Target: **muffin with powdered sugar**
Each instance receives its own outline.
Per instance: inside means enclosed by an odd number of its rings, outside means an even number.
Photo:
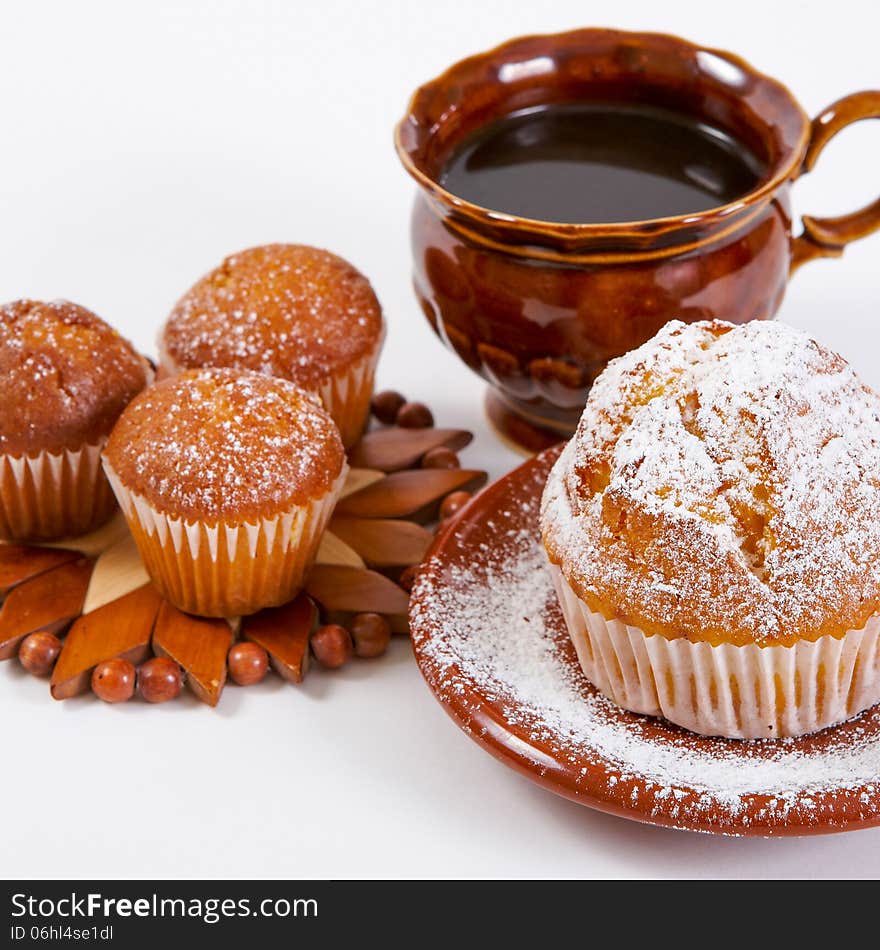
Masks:
[[[754,322],[739,326],[717,322],[670,323],[648,343],[610,364],[593,387],[578,429],[551,473],[542,500],[542,533],[566,621],[587,678],[622,706],[636,712],[659,715],[699,733],[747,738],[802,735],[851,717],[880,700],[880,399],[841,358],[797,330],[777,322]]]

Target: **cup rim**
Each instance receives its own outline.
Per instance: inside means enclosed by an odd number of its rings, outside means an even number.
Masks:
[[[429,194],[448,207],[471,220],[501,227],[536,231],[565,243],[599,237],[603,238],[666,233],[682,228],[694,228],[732,224],[739,216],[770,196],[800,169],[809,139],[810,118],[791,91],[784,83],[757,69],[743,58],[729,51],[692,42],[674,34],[654,31],[634,31],[587,27],[563,32],[523,35],[505,41],[491,48],[456,61],[441,73],[417,87],[410,97],[404,114],[394,127],[394,143],[399,159],[410,176]],[[530,42],[569,42],[581,37],[585,39],[599,37],[632,41],[672,43],[693,54],[702,54],[722,60],[780,97],[801,122],[798,140],[771,167],[754,188],[729,202],[701,211],[648,219],[594,223],[561,222],[526,217],[478,205],[447,190],[421,167],[404,141],[405,131],[419,124],[415,117],[421,100],[453,80],[456,74],[499,58]]]

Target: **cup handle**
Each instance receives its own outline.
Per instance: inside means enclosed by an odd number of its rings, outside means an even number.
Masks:
[[[792,240],[791,272],[810,260],[821,257],[839,257],[848,243],[866,236],[880,228],[880,197],[858,211],[836,217],[819,218],[806,215],[802,216],[803,232]],[[829,106],[812,121],[809,141],[800,174],[809,172],[828,142],[845,127],[860,120],[880,117],[880,90],[859,92],[846,96]]]

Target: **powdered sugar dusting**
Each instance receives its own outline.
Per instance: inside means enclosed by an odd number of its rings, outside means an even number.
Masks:
[[[499,714],[510,734],[505,744],[531,760],[538,773],[561,768],[582,777],[583,792],[613,805],[661,817],[666,822],[686,827],[695,823],[734,833],[755,824],[777,831],[788,822],[805,825],[865,820],[880,816],[880,712],[870,712],[842,727],[808,739],[747,742],[702,738],[655,720],[628,714],[597,693],[584,679],[559,612],[538,530],[538,501],[547,466],[540,463],[482,505],[484,522],[475,529],[466,527],[426,564],[413,595],[411,621],[417,655],[426,677],[443,700],[475,711],[486,702]]]
[[[312,389],[329,375],[368,355],[380,342],[382,331],[381,308],[368,280],[346,261],[326,251],[306,246],[276,244],[248,249],[230,257],[191,288],[175,306],[160,337],[160,349],[180,369],[214,366],[247,369],[285,378]]]
[[[144,497],[162,513],[197,520],[251,521],[271,516],[324,495],[340,475],[344,462],[344,451],[335,425],[316,400],[289,382],[255,373],[216,369],[189,372],[163,381],[147,390],[128,407],[112,433],[105,455],[125,487]]]
[[[715,321],[687,325],[672,321],[650,342],[609,365],[593,388],[576,435],[548,481],[544,510],[545,541],[574,588],[595,610],[632,618],[638,625],[698,639],[720,636],[739,642],[769,642],[860,629],[880,607],[880,397],[861,382],[845,361],[798,331],[777,322],[755,322],[736,327]]]

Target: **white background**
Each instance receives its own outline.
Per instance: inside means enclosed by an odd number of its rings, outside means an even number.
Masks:
[[[273,240],[326,245],[356,263],[373,281],[387,312],[390,332],[379,380],[429,402],[442,424],[473,428],[478,436],[466,459],[501,474],[517,461],[490,436],[482,419],[482,385],[436,343],[413,299],[409,281],[408,215],[413,189],[392,151],[392,130],[413,88],[459,58],[517,34],[593,25],[665,30],[737,52],[790,85],[811,114],[850,90],[880,86],[876,46],[880,16],[875,2],[552,2],[288,2],[12,3],[0,1],[0,299],[67,297],[91,307],[151,352],[157,327],[179,294],[230,251]],[[880,829],[814,840],[728,840],[664,831],[604,816],[545,793],[493,761],[453,726],[423,684],[404,641],[400,640],[385,660],[353,663],[342,674],[313,673],[299,689],[271,677],[259,689],[228,688],[217,711],[186,700],[163,707],[107,707],[89,698],[57,704],[12,661],[0,667],[0,735],[2,739],[0,873],[7,877],[570,876],[683,877],[880,876]],[[793,281],[781,316],[837,348],[879,387],[878,236],[849,248],[843,260],[811,263]],[[880,124],[863,123],[831,144],[814,175],[796,187],[797,209],[820,215],[849,210],[877,195]]]

